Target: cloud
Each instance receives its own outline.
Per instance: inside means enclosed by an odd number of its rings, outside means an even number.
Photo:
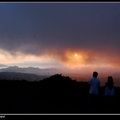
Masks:
[[[6,60],[7,64],[7,56],[13,62],[19,61],[20,62],[25,62],[26,60],[26,56],[34,56],[34,60],[32,57],[27,60],[34,61],[40,61],[41,56],[47,56],[47,61],[49,57],[49,59],[58,61],[69,66],[79,65],[84,64],[107,64],[120,65],[119,58],[120,60],[119,50],[120,52],[120,40],[119,42],[120,36],[119,32],[120,30],[120,23],[119,25],[120,17],[120,5],[115,3],[113,4],[109,4],[99,3],[101,4],[93,3],[50,3],[0,3],[0,45],[0,49],[7,52],[1,55],[1,61]],[[73,55],[78,54],[78,58]],[[15,57],[16,61],[12,59]],[[23,61],[22,57],[25,58]]]

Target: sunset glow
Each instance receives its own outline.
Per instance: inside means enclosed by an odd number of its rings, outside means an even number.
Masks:
[[[5,64],[10,65],[14,64],[15,65],[23,63],[35,62],[39,63],[38,62],[42,64],[43,63],[52,64],[50,65],[55,64],[61,64],[61,68],[62,66],[62,65],[67,67],[68,68],[77,68],[86,67],[90,66],[92,70],[96,65],[96,67],[107,66],[105,67],[109,66],[113,66],[115,64],[111,63],[110,62],[108,58],[108,61],[106,56],[106,61],[102,59],[101,60],[99,56],[97,59],[97,57],[93,59],[92,60],[89,53],[88,55],[88,53],[84,51],[85,52],[81,51],[82,52],[78,51],[76,52],[73,50],[67,50],[63,52],[65,53],[61,54],[57,54],[55,53],[51,55],[47,54],[33,55],[35,54],[27,54],[20,52],[16,52],[13,54],[7,51],[0,49],[0,58],[1,64]]]
[[[65,55],[66,59],[62,62],[65,64],[70,67],[74,67],[82,65],[86,64],[85,63],[86,56],[81,53],[76,53],[71,51],[67,51],[66,53],[65,51]]]
[[[119,53],[120,49],[119,18],[120,4],[99,4],[95,3],[87,4],[89,3],[84,4],[80,3],[76,4],[69,3],[71,4],[63,3],[59,4],[55,3],[48,3],[44,4],[40,3],[27,4],[21,3],[22,4],[6,3],[0,3],[0,17],[1,15],[0,24],[1,24],[0,31],[0,64],[8,65],[9,66],[14,65],[26,67],[24,66],[30,66],[50,68],[58,68],[66,70],[71,69],[75,71],[75,69],[81,69],[81,72],[83,69],[90,70],[96,70],[101,69],[101,71],[109,68],[113,72],[113,68],[120,69],[120,55]]]

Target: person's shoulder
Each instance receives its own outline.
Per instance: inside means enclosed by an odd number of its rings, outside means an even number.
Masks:
[[[100,80],[97,78],[95,78],[96,82],[100,83]]]
[[[99,81],[101,80],[99,78],[95,78]]]
[[[89,79],[89,84],[91,84],[93,80],[91,79],[93,78]]]
[[[95,78],[91,78],[90,81],[93,81],[94,79]]]

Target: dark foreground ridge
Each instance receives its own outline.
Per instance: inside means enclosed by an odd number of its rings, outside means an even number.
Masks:
[[[117,92],[115,98],[114,96],[115,101],[113,103],[105,102],[104,96],[103,95],[104,91],[104,87],[101,87],[99,98],[99,101],[97,105],[92,104],[94,105],[89,104],[88,94],[89,86],[87,82],[77,82],[68,77],[65,77],[61,75],[57,74],[57,75],[52,76],[41,81],[31,82],[30,82],[24,80],[20,81],[14,80],[1,80],[0,83],[0,113],[51,113],[120,113],[120,88],[117,87],[116,90]]]

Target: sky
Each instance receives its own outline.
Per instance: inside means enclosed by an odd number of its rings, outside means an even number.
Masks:
[[[0,5],[0,64],[10,65],[27,66],[52,67],[73,69],[86,67],[91,69],[94,68],[111,68],[109,69],[115,68],[120,69],[120,3],[104,3],[100,2],[96,3],[90,2],[92,3],[82,3],[78,2],[74,3],[57,2],[55,3],[51,2],[47,3],[40,2],[34,3],[19,3],[1,2]]]

